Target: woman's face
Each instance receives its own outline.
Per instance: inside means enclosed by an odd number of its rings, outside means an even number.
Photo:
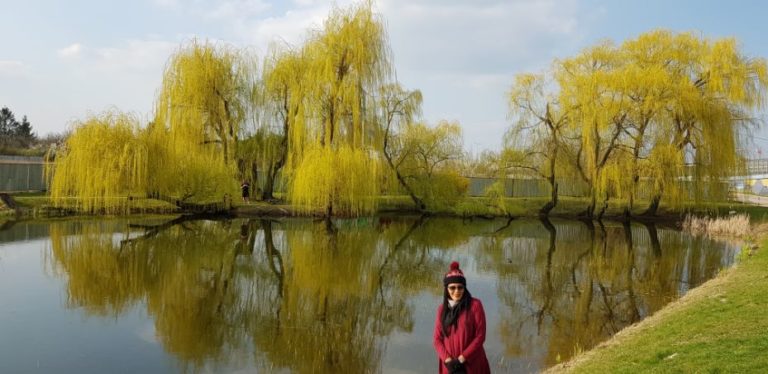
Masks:
[[[447,286],[448,293],[451,299],[455,301],[460,301],[463,296],[465,288],[463,287],[465,286],[460,283],[452,283]]]

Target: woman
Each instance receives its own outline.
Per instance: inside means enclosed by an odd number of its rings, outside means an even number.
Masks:
[[[443,304],[438,307],[433,337],[433,342],[439,361],[439,373],[458,373],[477,374],[490,373],[490,367],[483,346],[486,332],[485,315],[481,301],[472,297],[470,293],[466,288],[466,280],[458,262],[453,261],[450,265],[450,269],[445,275],[443,280],[444,290]]]

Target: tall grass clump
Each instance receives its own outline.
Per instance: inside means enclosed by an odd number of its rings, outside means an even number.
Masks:
[[[695,235],[722,236],[730,236],[743,237],[750,233],[750,220],[748,214],[737,214],[726,217],[699,217],[688,214],[683,221],[683,230],[687,231]]]

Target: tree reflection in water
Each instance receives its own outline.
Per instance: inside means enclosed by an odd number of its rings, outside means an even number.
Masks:
[[[585,221],[580,224],[573,221],[551,222],[544,218],[539,222],[518,222],[515,227],[494,233],[485,242],[480,261],[480,266],[498,275],[498,297],[504,307],[498,330],[505,346],[504,357],[528,357],[540,368],[570,358],[576,351],[588,349],[630,324],[661,308],[665,304],[681,295],[689,285],[697,285],[710,278],[724,265],[723,260],[730,255],[704,245],[703,240],[666,229],[662,239],[654,224],[611,224],[606,226],[598,222]],[[531,361],[510,364],[509,370],[530,370]],[[670,250],[662,254],[662,244]]]
[[[156,335],[165,350],[177,358],[182,370],[250,367],[265,371],[320,372],[380,372],[390,338],[395,332],[410,333],[418,322],[432,329],[433,305],[428,305],[429,315],[416,317],[415,304],[430,294],[430,300],[440,298],[439,278],[450,260],[465,255],[468,269],[496,278],[497,300],[483,300],[489,313],[500,313],[497,324],[489,325],[488,336],[502,347],[491,347],[509,363],[496,369],[528,370],[547,366],[571,356],[575,351],[590,348],[622,328],[646,316],[707,278],[728,262],[729,255],[698,239],[670,230],[658,230],[654,224],[608,224],[572,221],[527,220],[466,222],[454,219],[396,218],[381,217],[370,219],[326,221],[257,219],[222,221],[180,219],[153,226],[121,226],[116,223],[55,223],[50,226],[51,250],[47,263],[53,273],[66,278],[66,307],[83,309],[90,315],[117,317],[132,307],[143,306],[154,322]]]
[[[116,316],[143,300],[155,323],[156,335],[167,351],[177,357],[184,370],[224,365],[250,346],[255,347],[251,365],[269,370],[284,368],[298,372],[378,372],[387,336],[396,330],[409,331],[413,328],[411,297],[432,283],[445,261],[429,252],[430,247],[411,237],[425,220],[413,219],[380,224],[372,220],[345,221],[329,232],[324,223],[248,220],[236,225],[223,221],[183,221],[148,228],[143,235],[137,236],[127,232],[114,234],[115,226],[95,224],[51,227],[52,256],[48,261],[53,271],[67,277],[67,307],[82,307],[91,314]]]

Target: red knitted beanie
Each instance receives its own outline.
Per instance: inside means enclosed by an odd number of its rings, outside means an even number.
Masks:
[[[460,264],[454,260],[450,265],[450,269],[445,275],[443,281],[444,286],[453,283],[459,283],[466,286],[466,280],[463,271],[459,268]]]

